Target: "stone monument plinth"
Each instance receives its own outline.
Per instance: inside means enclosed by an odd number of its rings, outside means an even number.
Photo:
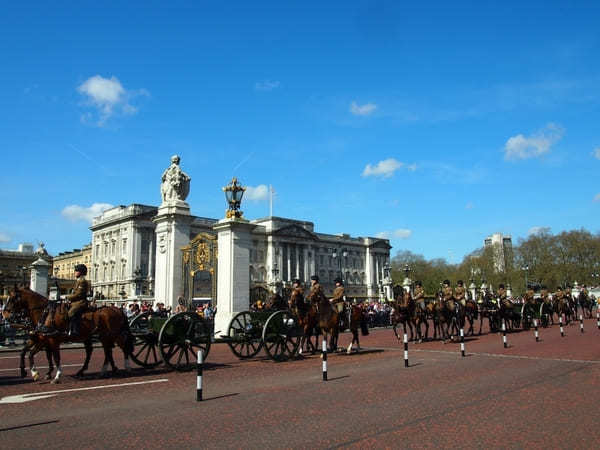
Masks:
[[[48,276],[50,265],[49,263],[40,257],[32,263],[30,267],[31,271],[30,284],[30,289],[35,292],[45,297],[48,295]]]
[[[190,206],[184,201],[188,194],[191,180],[179,167],[180,158],[176,155],[171,158],[171,166],[165,170],[162,176],[161,190],[162,202],[156,215],[153,219],[156,225],[155,233],[156,237],[155,278],[154,294],[156,302],[163,302],[165,306],[175,308],[177,304],[177,298],[183,294],[183,269],[181,248],[189,244],[191,223],[193,219],[190,213]]]
[[[229,323],[235,314],[249,309],[250,275],[249,271],[250,261],[250,249],[252,245],[251,235],[252,231],[256,226],[241,218],[234,217],[221,220],[212,227],[217,234],[219,255],[218,262],[217,298],[217,312],[215,318],[215,337],[227,334]]]

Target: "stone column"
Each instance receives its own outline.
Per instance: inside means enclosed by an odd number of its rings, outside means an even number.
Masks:
[[[292,277],[291,262],[291,249],[292,247],[290,243],[286,243],[286,247],[287,251],[286,255],[287,257],[287,272],[286,277],[284,281],[290,281]]]
[[[310,276],[309,271],[309,267],[308,254],[309,252],[308,245],[305,245],[303,249],[303,258],[304,262],[303,267],[303,277],[302,281],[306,282],[307,281],[308,281]]]
[[[256,226],[243,219],[234,218],[220,220],[212,229],[218,234],[218,247],[219,251],[217,289],[217,313],[215,317],[215,337],[227,334],[230,322],[235,314],[249,309],[249,291],[250,287],[249,266],[249,254],[252,243],[251,238],[251,232]]]
[[[295,274],[294,278],[300,278],[300,247],[298,244],[294,244],[295,256]]]
[[[35,292],[45,297],[48,295],[48,275],[50,264],[42,258],[38,258],[35,262],[33,262],[29,268],[31,269],[30,285],[30,289]]]
[[[183,294],[183,270],[181,248],[189,243],[191,218],[189,206],[184,201],[176,204],[167,204],[159,207],[158,213],[153,219],[156,225],[155,231],[157,246],[155,265],[155,301],[163,302],[174,310],[177,305],[177,297]]]

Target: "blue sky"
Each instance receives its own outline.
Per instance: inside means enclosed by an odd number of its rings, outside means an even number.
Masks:
[[[389,236],[395,251],[404,249],[457,262],[495,231],[525,238],[535,227],[549,227],[553,232],[582,227],[598,232],[600,189],[597,179],[600,166],[600,4],[596,2],[409,2],[379,1],[309,2],[128,2],[21,3],[4,6],[0,21],[0,103],[0,146],[2,150],[0,248],[14,248],[21,242],[44,241],[51,254],[80,247],[91,239],[87,218],[103,204],[160,203],[159,179],[172,154],[181,154],[183,168],[192,178],[189,200],[194,215],[220,218],[226,207],[221,189],[234,174],[247,186],[273,185],[276,192],[274,215],[314,221],[318,232]],[[258,188],[242,208],[250,219],[268,215],[268,202]]]

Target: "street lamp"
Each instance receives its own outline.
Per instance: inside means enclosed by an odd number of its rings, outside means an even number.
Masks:
[[[226,186],[221,189],[225,192],[226,199],[230,208],[226,212],[226,218],[240,218],[243,216],[243,212],[240,209],[242,199],[246,188],[240,185],[236,177],[233,177],[230,183]]]
[[[343,279],[342,264],[341,258],[338,259],[338,252],[336,248],[332,249],[332,258],[337,259],[338,265],[339,275],[340,279]],[[347,248],[346,250],[345,248],[341,250],[341,254],[345,259],[348,255]]]
[[[140,295],[141,289],[141,278],[142,272],[139,266],[133,271],[135,281],[136,289],[136,296]]]
[[[522,270],[525,271],[525,287],[527,290],[528,286],[528,275],[529,267],[530,266],[526,265],[522,267]]]

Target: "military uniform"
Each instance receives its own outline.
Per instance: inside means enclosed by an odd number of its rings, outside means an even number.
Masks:
[[[343,312],[344,304],[344,289],[343,285],[339,285],[341,286],[338,286],[334,289],[333,296],[330,301],[335,310],[339,313]]]
[[[77,278],[73,292],[69,295],[66,296],[66,299],[70,301],[71,305],[69,309],[68,314],[69,319],[72,319],[75,315],[83,313],[88,306],[87,296],[89,284],[84,275]]]
[[[549,303],[550,301],[549,293],[547,289],[546,288],[542,288],[540,295],[540,298],[541,302],[545,303]]]
[[[512,305],[508,300],[506,291],[504,287],[499,287],[497,293],[498,298],[499,302],[500,305],[504,305],[506,307],[512,307]]]
[[[453,297],[453,293],[452,288],[448,285],[447,285],[442,288],[442,293],[443,299],[444,301],[448,301],[452,299]]]
[[[325,297],[321,286],[319,282],[317,282],[312,285],[308,295],[306,298],[308,300],[312,303],[314,304],[318,304],[321,300],[321,299]]]
[[[293,290],[290,297],[290,306],[296,306],[299,310],[303,310],[306,309],[305,306],[304,295],[304,291],[302,287],[297,287],[293,289]]]
[[[529,288],[528,288],[525,293],[523,299],[524,297],[524,302],[527,303],[533,304],[534,302],[534,293],[533,289]]]
[[[419,305],[422,310],[425,310],[425,307],[424,290],[422,286],[417,285],[415,288],[414,295],[414,299],[415,303]]]
[[[455,288],[454,292],[454,296],[455,300],[459,302],[464,306],[466,306],[465,292],[465,288],[461,285],[460,285]]]

